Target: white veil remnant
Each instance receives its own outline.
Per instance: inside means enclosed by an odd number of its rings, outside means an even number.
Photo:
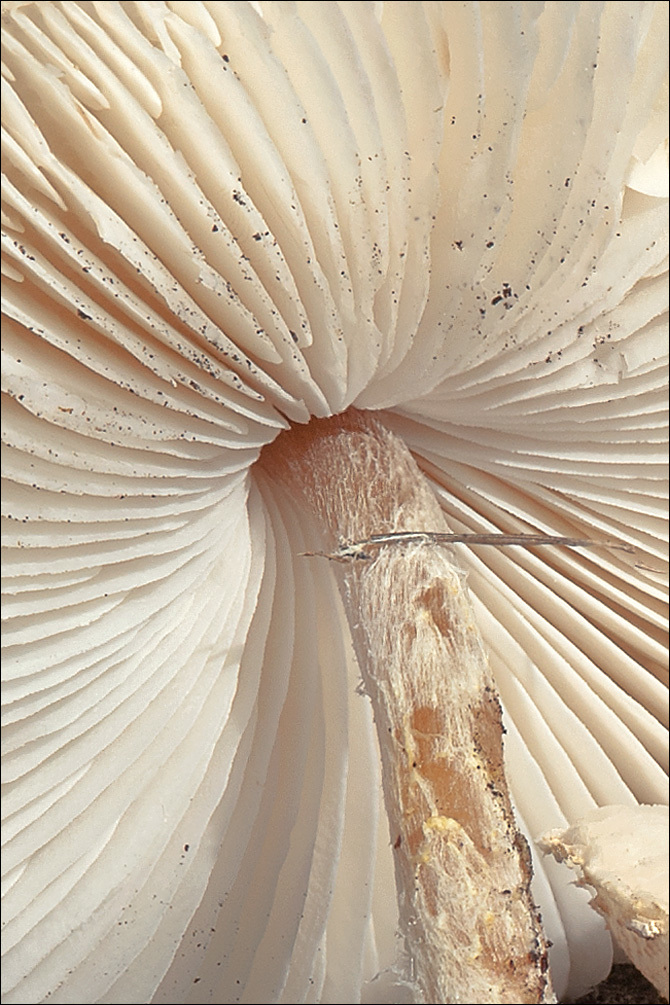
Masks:
[[[301,554],[333,547],[263,459],[300,427],[363,412],[410,450],[452,533],[616,541],[622,548],[451,546],[503,709],[506,772],[517,820],[529,841],[556,995],[572,997],[607,975],[612,939],[572,874],[534,843],[549,831],[566,832],[600,807],[667,804],[667,138],[667,3],[564,3],[108,2],[2,2],[4,595],[3,1001],[7,1003],[394,1002],[420,1000],[414,961],[398,931],[393,844],[381,796],[379,749],[332,563]],[[352,502],[380,491],[373,482],[346,484]]]

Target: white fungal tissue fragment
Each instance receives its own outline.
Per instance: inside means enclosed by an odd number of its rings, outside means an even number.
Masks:
[[[564,861],[578,873],[577,884],[593,888],[592,906],[603,915],[613,936],[639,970],[653,983],[664,997],[668,997],[669,900],[668,807],[663,805],[607,806],[598,809],[566,830],[554,830],[545,835],[539,844],[559,861]]]

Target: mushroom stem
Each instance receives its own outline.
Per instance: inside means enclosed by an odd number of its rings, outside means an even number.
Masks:
[[[372,701],[381,752],[383,785],[395,862],[401,929],[424,1002],[466,1002],[513,1003],[554,1002],[540,917],[530,895],[531,863],[528,845],[516,826],[503,766],[501,709],[463,579],[442,547],[429,540],[380,548],[371,560],[336,563],[337,574],[365,687]],[[437,499],[404,444],[371,415],[351,409],[343,415],[290,429],[265,451],[262,463],[269,474],[285,483],[317,517],[332,545],[401,530],[448,529]]]

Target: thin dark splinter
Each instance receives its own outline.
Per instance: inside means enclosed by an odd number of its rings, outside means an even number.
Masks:
[[[428,543],[448,545],[454,544],[532,547],[550,545],[573,548],[582,547],[598,547],[623,551],[633,555],[637,552],[633,546],[613,541],[599,541],[550,535],[485,533],[468,533],[464,534],[423,531],[399,531],[373,535],[364,540],[353,542],[342,542],[337,551],[332,553],[318,552],[307,552],[302,554],[309,557],[323,557],[337,561],[360,560],[370,560],[373,556],[368,553],[368,549],[396,543]]]

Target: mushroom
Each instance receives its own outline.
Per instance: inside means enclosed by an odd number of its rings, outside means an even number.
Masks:
[[[578,883],[594,891],[592,904],[605,918],[618,943],[638,968],[667,1000],[669,991],[668,972],[669,931],[668,926],[669,901],[668,888],[668,807],[643,805],[634,807],[601,807],[564,832],[551,832],[542,839],[541,848],[552,853],[558,861],[565,861],[579,873]]]
[[[392,844],[380,799],[380,755],[336,585],[337,563],[300,554],[334,547],[268,461],[301,426],[364,413],[413,456],[452,533],[534,534],[621,543],[635,552],[598,548],[453,546],[449,582],[460,588],[464,577],[504,710],[506,769],[518,823],[529,840],[577,821],[597,806],[667,803],[664,536],[666,456],[663,452],[667,229],[663,187],[666,153],[665,4],[122,3],[3,2],[3,183],[5,570],[4,998],[5,1002],[410,1001],[415,991],[413,964],[397,937]],[[607,974],[613,950],[605,926],[559,864],[535,855],[533,896],[543,914],[555,993],[574,995]],[[389,544],[378,559],[388,563],[413,549]]]

